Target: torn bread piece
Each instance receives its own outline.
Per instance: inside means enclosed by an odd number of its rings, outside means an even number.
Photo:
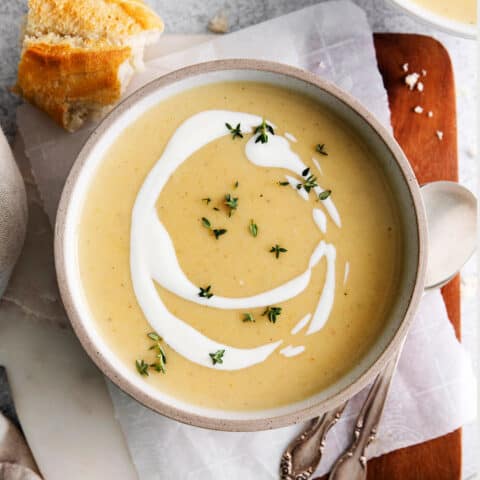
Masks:
[[[135,71],[143,68],[144,47],[156,41],[163,30],[163,21],[140,0],[30,0],[22,51],[15,90],[27,100],[45,111],[58,123],[69,131],[77,130],[86,120],[98,118],[109,111],[120,98]]]

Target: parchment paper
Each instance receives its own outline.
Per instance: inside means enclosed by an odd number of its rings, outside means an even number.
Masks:
[[[129,88],[130,92],[152,79],[170,70],[201,61],[219,58],[247,57],[274,60],[305,68],[320,75],[353,94],[389,128],[389,115],[387,98],[376,63],[371,33],[363,11],[346,0],[323,3],[166,57],[159,58],[153,48],[149,53],[146,71],[137,76]],[[407,340],[386,408],[378,439],[368,450],[369,457],[427,440],[449,432],[474,418],[476,397],[474,377],[468,357],[456,338],[450,323],[439,290],[425,296]],[[151,412],[109,384],[116,412],[141,479],[213,479],[277,479],[280,454],[293,436],[303,426],[294,426],[272,432],[244,433],[213,432],[183,425]],[[42,113],[25,104],[18,111],[18,122],[47,213],[53,223],[62,187],[75,156],[89,133],[88,128],[71,135],[58,128]],[[362,391],[350,404],[342,419],[330,434],[318,474],[325,473],[350,440],[354,418],[365,396]]]

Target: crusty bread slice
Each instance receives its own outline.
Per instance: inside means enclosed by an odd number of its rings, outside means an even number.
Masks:
[[[17,84],[15,90],[25,98],[45,111],[58,123],[71,132],[76,130],[88,119],[97,117],[110,109],[121,96],[135,70],[143,67],[143,55],[145,46],[155,41],[163,29],[163,21],[140,0],[30,0],[21,59],[19,64]]]

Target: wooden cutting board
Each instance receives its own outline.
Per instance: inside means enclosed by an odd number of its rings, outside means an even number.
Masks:
[[[437,180],[458,180],[457,145],[455,90],[452,66],[448,53],[439,42],[430,37],[420,35],[400,34],[375,34],[374,39],[379,67],[388,94],[394,135],[411,163],[420,184]],[[415,446],[402,449],[372,460],[368,464],[368,480],[459,480],[461,476],[461,429],[450,434]],[[450,320],[455,329],[458,338],[460,338],[460,299],[459,278],[457,277],[442,290]],[[411,73],[426,70],[427,74],[419,80],[425,85],[424,92],[410,91],[404,82],[405,74],[401,66],[407,62]],[[413,108],[418,105],[425,109],[423,114],[413,113]],[[444,132],[441,142],[436,134],[436,130]],[[427,115],[428,110],[435,114],[430,119]]]

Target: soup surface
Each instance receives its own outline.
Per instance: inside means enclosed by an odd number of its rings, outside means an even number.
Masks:
[[[470,24],[476,24],[477,18],[477,1],[475,0],[413,0],[417,4],[435,13],[460,22]]]
[[[165,393],[200,406],[227,409],[265,409],[303,400],[327,387],[355,366],[380,334],[392,303],[401,268],[402,245],[398,214],[384,175],[367,147],[349,126],[309,97],[274,85],[246,82],[227,82],[199,87],[164,100],[123,131],[104,156],[86,197],[78,232],[78,260],[85,296],[98,328],[113,352],[144,380]]]

